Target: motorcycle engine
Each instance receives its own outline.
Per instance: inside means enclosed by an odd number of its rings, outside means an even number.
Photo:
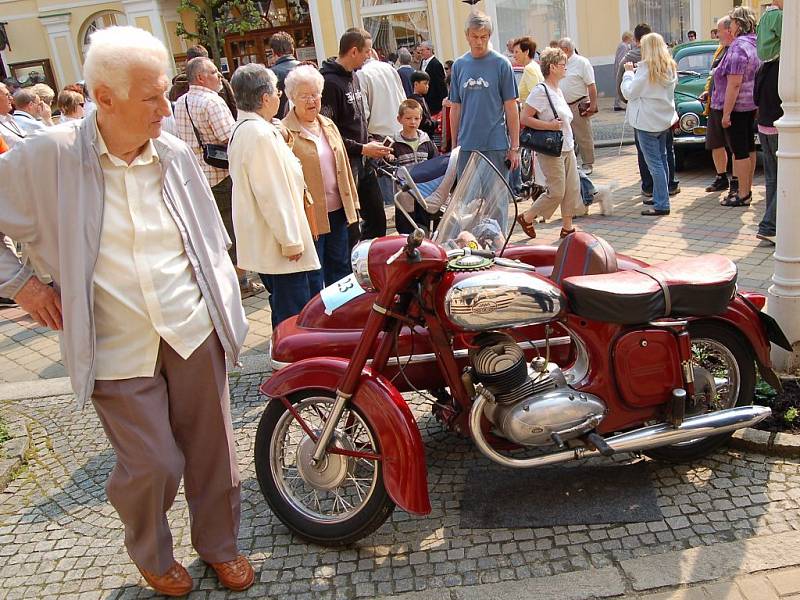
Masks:
[[[605,415],[606,406],[599,397],[573,389],[567,383],[562,371],[557,365],[539,357],[527,364],[523,351],[512,337],[502,333],[492,332],[476,337],[479,347],[470,353],[473,378],[492,394],[494,402],[487,402],[484,413],[500,435],[517,444],[528,446],[539,446],[560,445],[564,442],[582,435],[596,428]]]

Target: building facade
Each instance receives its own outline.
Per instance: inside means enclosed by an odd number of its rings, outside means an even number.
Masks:
[[[297,41],[300,60],[321,60],[336,53],[339,37],[348,27],[361,26],[372,32],[376,47],[384,54],[426,39],[432,42],[440,59],[455,58],[468,50],[462,28],[472,6],[460,0],[266,0],[257,3],[263,14],[264,28],[239,36],[226,38],[224,71],[249,62],[270,63],[270,54],[266,41],[278,28],[290,31]],[[0,52],[0,76],[14,76],[23,81],[31,77],[44,78],[56,89],[82,79],[83,56],[89,35],[96,29],[116,24],[134,25],[149,30],[167,45],[179,69],[188,44],[176,35],[176,25],[191,15],[177,13],[178,0],[72,0],[0,0],[0,15],[9,45]],[[639,22],[647,21],[669,41],[682,42],[690,29],[698,32],[698,39],[706,38],[717,19],[737,4],[745,3],[759,9],[764,0],[479,0],[475,6],[490,15],[497,25],[491,42],[501,52],[509,38],[531,34],[542,48],[552,39],[569,36],[596,67],[600,93],[609,93],[614,52],[622,33]]]

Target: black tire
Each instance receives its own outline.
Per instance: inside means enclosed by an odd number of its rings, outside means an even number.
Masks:
[[[715,345],[719,348],[726,348],[730,359],[738,372],[738,383],[736,391],[730,390],[722,406],[715,407],[715,409],[749,405],[753,403],[756,376],[754,358],[751,348],[739,333],[724,324],[714,321],[698,321],[690,324],[689,329],[692,340],[693,353],[696,358],[704,346]],[[711,453],[726,443],[733,433],[725,433],[679,444],[651,449],[644,452],[647,456],[656,460],[671,462],[686,462],[696,460]],[[712,353],[706,360],[707,364],[701,366],[710,372],[715,368],[716,359]],[[692,414],[699,414],[706,411],[701,410]],[[732,378],[728,377],[729,386]],[[687,417],[691,415],[687,410]],[[734,398],[729,397],[734,394]]]
[[[276,459],[277,444],[291,433],[300,438],[294,450],[295,462],[298,452],[307,451],[310,440],[302,431],[299,424],[279,400],[270,400],[259,422],[255,443],[255,467],[260,488],[272,511],[290,530],[308,541],[325,546],[341,546],[351,544],[367,536],[383,524],[396,507],[383,486],[382,462],[331,455],[322,460],[338,460],[359,490],[357,470],[366,468],[360,461],[369,464],[374,470],[369,488],[362,499],[360,492],[356,492],[360,505],[351,516],[334,519],[310,510],[303,511],[302,500],[295,496],[287,479],[276,480],[275,471],[284,471]],[[380,454],[379,439],[370,424],[356,407],[349,405],[337,425],[337,435],[343,444],[356,440],[351,449]],[[313,414],[304,416],[312,429],[319,431],[321,420],[314,422],[309,419],[320,415],[319,406],[326,405],[330,410],[335,396],[327,390],[306,390],[289,396],[289,400],[301,414],[306,408],[317,407]],[[297,475],[290,478],[318,497],[319,488],[310,485],[300,469],[295,467]],[[372,447],[368,449],[360,446],[357,441],[368,439]],[[286,456],[286,446],[282,445],[282,456]],[[351,429],[352,437],[348,438],[347,429]],[[330,463],[332,471],[336,470],[334,463]],[[348,484],[348,476],[341,484]],[[333,499],[333,510],[338,502]],[[329,496],[331,492],[322,490]],[[328,472],[328,465],[323,471]]]

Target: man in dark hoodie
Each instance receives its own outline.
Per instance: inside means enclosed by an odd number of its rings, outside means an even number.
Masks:
[[[375,170],[366,163],[367,158],[383,158],[391,152],[390,148],[377,141],[369,141],[362,93],[354,72],[361,67],[370,55],[372,44],[371,35],[363,29],[351,28],[340,39],[338,57],[325,60],[319,70],[325,81],[322,96],[322,114],[332,120],[338,128],[349,156],[352,173],[357,185],[362,222],[361,234],[365,239],[383,236],[386,232],[386,219]],[[356,232],[350,229],[351,246],[358,240]]]

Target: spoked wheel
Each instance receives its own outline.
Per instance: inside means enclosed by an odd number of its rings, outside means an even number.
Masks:
[[[755,385],[755,367],[752,352],[740,336],[724,325],[711,321],[691,323],[689,329],[691,337],[694,366],[695,396],[687,401],[686,418],[704,413],[752,404]],[[644,453],[654,459],[673,462],[682,462],[698,459],[714,451],[728,441],[733,433],[726,433],[648,450]]]
[[[346,408],[338,423],[330,446],[367,456],[352,456],[328,453],[315,465],[312,459],[315,444],[281,401],[271,400],[260,420],[255,441],[255,467],[260,488],[275,515],[291,530],[305,539],[323,545],[335,546],[350,544],[370,534],[388,518],[395,506],[385,490],[377,435],[357,408],[352,405]],[[320,433],[334,403],[334,396],[328,391],[318,390],[298,393],[288,397],[294,408],[315,435]]]

